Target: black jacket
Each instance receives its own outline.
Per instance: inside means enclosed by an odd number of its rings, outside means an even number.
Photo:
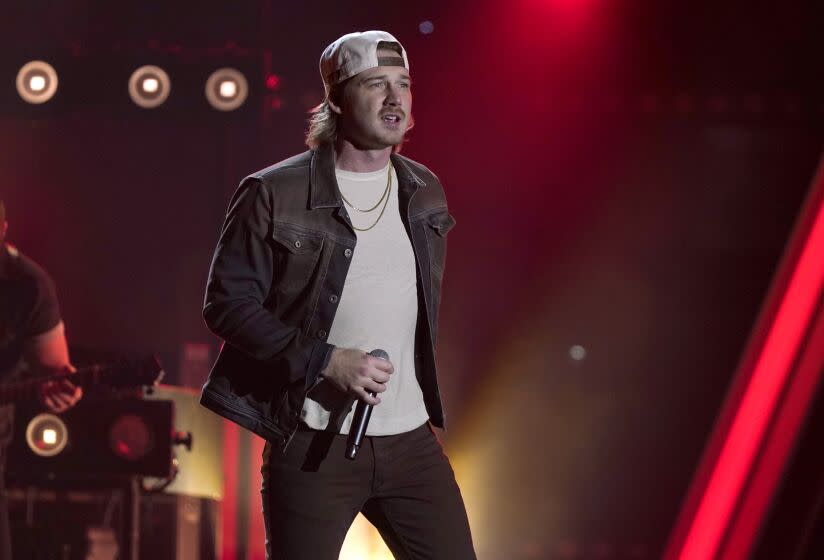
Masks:
[[[210,269],[203,313],[207,326],[225,342],[202,391],[201,404],[285,449],[296,429],[306,395],[318,381],[318,375],[328,363],[333,346],[326,343],[357,240],[335,180],[335,153],[329,145],[283,161],[245,178],[232,198]],[[417,263],[419,312],[415,349],[415,368],[430,419],[437,427],[444,427],[444,415],[437,382],[434,347],[446,250],[446,235],[455,222],[448,212],[444,192],[436,176],[424,166],[394,153],[390,158],[397,174],[400,214],[411,240]]]

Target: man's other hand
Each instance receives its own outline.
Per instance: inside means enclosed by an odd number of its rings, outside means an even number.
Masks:
[[[67,379],[61,379],[57,381],[50,381],[42,384],[40,388],[40,398],[42,403],[53,412],[57,413],[61,413],[67,410],[73,406],[82,398],[83,394],[82,388],[73,384]],[[74,367],[69,366],[67,371],[72,372],[76,371]]]

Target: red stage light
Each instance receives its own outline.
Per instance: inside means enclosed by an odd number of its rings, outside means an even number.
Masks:
[[[277,89],[280,83],[280,79],[277,75],[273,74],[269,74],[266,79],[265,83],[267,88],[271,90]]]

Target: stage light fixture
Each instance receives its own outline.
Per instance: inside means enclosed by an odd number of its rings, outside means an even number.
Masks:
[[[124,414],[115,420],[109,430],[109,443],[110,449],[116,456],[129,461],[136,461],[145,457],[152,449],[154,444],[151,429],[143,419],[138,414]]]
[[[157,79],[153,78],[145,78],[142,83],[142,88],[144,92],[153,93],[157,92],[159,88],[159,83]]]
[[[16,78],[16,87],[19,94],[24,101],[33,104],[41,104],[46,102],[52,98],[56,92],[58,84],[58,77],[54,68],[49,64],[40,60],[27,62],[19,71]]]
[[[29,86],[31,90],[38,93],[44,90],[46,86],[46,80],[43,76],[35,75],[30,78],[29,82]]]
[[[237,91],[237,86],[235,82],[231,81],[224,81],[220,83],[219,90],[219,95],[224,98],[232,98],[236,95]]]
[[[586,348],[580,345],[573,345],[569,350],[569,354],[572,359],[576,361],[581,361],[585,359],[587,355]]]
[[[43,413],[32,418],[29,422],[26,429],[26,442],[32,452],[42,457],[53,457],[59,454],[66,446],[68,442],[68,430],[64,422],[56,415],[47,413]]]
[[[221,68],[212,73],[207,80],[205,88],[205,95],[210,105],[214,108],[221,111],[231,111],[240,107],[245,101],[248,95],[248,84],[246,79],[242,73],[235,69],[231,68]]]
[[[130,77],[128,87],[130,97],[134,103],[143,108],[155,108],[164,103],[170,94],[171,84],[169,76],[162,68],[151,65],[145,65],[135,70]]]

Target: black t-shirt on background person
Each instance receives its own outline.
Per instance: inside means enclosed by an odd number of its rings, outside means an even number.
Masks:
[[[0,385],[17,374],[21,367],[25,342],[33,337],[44,334],[57,326],[61,319],[55,285],[49,275],[36,263],[7,244],[1,244],[0,249]],[[5,457],[4,450],[11,436],[13,408],[9,406],[0,406],[0,471],[1,473]]]

